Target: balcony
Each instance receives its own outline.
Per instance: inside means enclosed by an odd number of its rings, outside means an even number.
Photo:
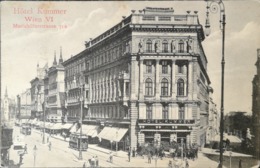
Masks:
[[[130,80],[130,78],[129,73],[124,72],[120,72],[119,75],[119,79],[123,79],[126,80],[126,79]]]
[[[146,124],[152,124],[150,125],[157,124],[170,124],[168,125],[177,124],[195,124],[195,120],[192,120],[188,119],[190,120],[172,119],[139,119],[138,122],[139,125]]]
[[[184,101],[188,100],[188,96],[177,96],[177,101]]]
[[[149,101],[154,101],[156,99],[155,96],[144,96],[144,100]]]
[[[53,90],[49,90],[48,94],[51,95],[55,94],[59,91],[56,89],[51,89]]]
[[[170,96],[160,96],[161,101],[171,101],[172,97]]]

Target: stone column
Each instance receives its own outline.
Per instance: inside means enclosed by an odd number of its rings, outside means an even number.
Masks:
[[[192,60],[190,60],[188,66],[188,99],[191,100],[192,98],[193,84],[192,78],[193,74],[193,65],[192,67],[193,63]]]
[[[132,56],[131,59],[131,63],[130,78],[131,88],[131,92],[130,96],[131,100],[137,100],[137,98],[136,94],[138,90],[137,89],[138,85],[136,85],[136,82],[138,82],[138,76],[137,65],[136,56]]]
[[[137,148],[137,135],[136,126],[138,115],[138,110],[136,106],[136,101],[131,101],[130,108],[130,121],[131,119],[130,124],[130,142],[132,150],[133,148]]]
[[[156,73],[155,71],[156,75],[155,80],[156,80],[155,85],[155,94],[156,100],[160,100],[160,94],[159,81],[160,83],[159,78],[159,68],[160,70],[159,61],[161,60],[156,60],[156,64],[155,69]]]
[[[131,148],[137,148],[137,136],[136,125],[138,117],[138,110],[136,105],[137,99],[137,98],[136,94],[138,90],[138,83],[139,81],[137,80],[139,75],[138,74],[138,69],[137,65],[136,56],[132,56],[131,59],[130,77],[130,82],[131,86],[130,93],[130,130],[130,140]]]
[[[172,99],[174,99],[175,101],[176,97],[176,91],[175,84],[176,86],[175,80],[176,82],[175,76],[175,72],[176,74],[175,69],[175,60],[172,60],[171,76],[171,78],[172,84],[171,82],[172,86],[171,84],[171,91]]]
[[[139,72],[140,76],[139,89],[139,99],[143,100],[144,99],[143,88],[143,72],[144,74],[143,69],[143,59],[140,58],[139,65]]]

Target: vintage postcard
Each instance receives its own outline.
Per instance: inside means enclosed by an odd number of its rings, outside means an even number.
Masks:
[[[204,1],[1,1],[1,8],[1,161],[1,167],[128,167],[209,168],[223,167],[256,168],[260,166],[260,103],[259,99],[260,91],[260,4],[259,0],[237,1],[208,0]]]

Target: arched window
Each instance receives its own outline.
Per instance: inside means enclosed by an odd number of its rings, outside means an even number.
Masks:
[[[180,96],[184,96],[184,80],[183,79],[179,79],[177,82],[177,95]]]
[[[147,40],[146,43],[146,49],[148,53],[151,53],[152,51],[152,41],[151,40]]]
[[[179,119],[184,120],[185,118],[185,109],[183,104],[180,104],[179,107]]]
[[[147,80],[146,78],[145,87],[145,95],[150,96],[152,95],[152,81],[149,77]]]
[[[163,80],[162,78],[161,85],[161,95],[163,96],[167,96],[168,94],[168,80],[164,78]]]
[[[146,119],[152,119],[152,105],[147,105],[146,108]]]
[[[184,44],[183,40],[181,40],[180,39],[179,44],[178,48],[179,46],[178,50],[179,48],[179,53],[184,53]]]
[[[162,119],[168,119],[168,112],[169,110],[168,105],[164,105],[162,109]]]
[[[162,52],[164,53],[168,53],[168,41],[166,40],[165,39],[162,43]]]

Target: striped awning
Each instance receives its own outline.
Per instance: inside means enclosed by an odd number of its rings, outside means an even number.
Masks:
[[[128,129],[126,128],[110,127],[106,127],[96,136],[102,139],[105,139],[109,141],[115,142],[119,142],[124,136],[127,133]]]
[[[98,126],[96,125],[82,125],[82,133],[92,137],[96,137],[97,136],[97,132]],[[78,129],[77,133],[80,133],[80,129]]]

